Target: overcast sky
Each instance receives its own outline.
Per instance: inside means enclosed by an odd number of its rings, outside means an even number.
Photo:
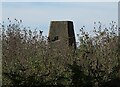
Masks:
[[[120,0],[2,0],[0,1],[7,2],[118,2]]]
[[[44,31],[44,35],[48,35],[49,25],[50,27],[50,21],[53,20],[70,20],[74,22],[74,27],[76,35],[78,33],[80,28],[84,25],[86,26],[87,31],[92,31],[94,24],[93,26],[94,21],[100,21],[107,26],[111,21],[118,21],[118,3],[116,2],[60,2],[62,3],[58,2],[3,2],[2,5],[2,20],[6,21],[8,17],[13,20],[16,18],[18,19],[22,19],[23,21],[22,25],[26,26],[30,26],[32,28],[36,28],[40,29]]]

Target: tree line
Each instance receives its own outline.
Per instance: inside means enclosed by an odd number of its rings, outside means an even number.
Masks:
[[[76,35],[79,39],[79,44],[80,44],[75,51],[74,56],[70,49],[68,49],[68,53],[64,55],[63,54],[55,51],[53,55],[49,52],[47,39],[49,39],[45,36],[43,36],[43,32],[41,30],[37,29],[34,30],[29,28],[22,25],[22,20],[18,20],[16,19],[12,22],[8,17],[8,23],[1,23],[2,35],[1,34],[2,46],[2,85],[5,86],[12,86],[16,87],[21,86],[41,86],[48,85],[53,86],[51,85],[64,86],[85,87],[120,87],[120,51],[119,47],[120,45],[118,42],[119,37],[117,33],[118,33],[117,29],[118,30],[116,22],[112,21],[109,25],[108,27],[104,26],[101,22],[94,22],[95,27],[93,27],[93,31],[94,35],[90,37],[89,32],[85,31],[86,26],[83,26],[80,30],[79,34]],[[56,48],[59,49],[61,48]]]

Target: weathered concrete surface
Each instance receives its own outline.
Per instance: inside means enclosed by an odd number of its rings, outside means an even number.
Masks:
[[[73,22],[71,21],[51,21],[50,26],[50,28],[48,38],[48,42],[50,49],[55,49],[56,48],[61,50],[65,49],[70,48],[76,49],[76,44],[74,30]]]

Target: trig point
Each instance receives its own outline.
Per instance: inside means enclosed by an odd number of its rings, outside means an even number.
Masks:
[[[51,21],[50,26],[50,28],[48,38],[48,42],[50,49],[55,49],[56,48],[61,50],[69,48],[76,49],[76,44],[74,30],[73,22],[71,21]]]

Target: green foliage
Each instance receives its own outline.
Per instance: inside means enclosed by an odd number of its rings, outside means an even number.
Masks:
[[[88,75],[85,75],[85,74],[82,67],[78,65],[76,65],[78,64],[74,61],[72,65],[69,65],[69,66],[72,71],[71,70],[72,73],[71,78],[72,80],[71,85],[83,87],[89,87],[87,86],[92,87],[93,86],[92,79],[92,77]]]
[[[109,27],[102,26],[101,22],[95,23],[97,22],[94,23],[96,27],[94,27],[94,35],[90,37],[89,33],[85,32],[84,30],[85,26],[83,26],[80,30],[80,34],[77,34],[79,41],[80,44],[74,53],[71,49],[64,49],[68,52],[65,54],[59,52],[55,49],[52,50],[52,53],[49,49],[47,41],[47,37],[43,36],[41,31],[38,32],[36,28],[33,32],[30,28],[23,27],[21,24],[23,20],[19,20],[21,21],[15,19],[15,23],[12,23],[10,19],[8,19],[9,23],[8,25],[3,24],[1,25],[2,31],[2,55],[3,53],[2,60],[2,81],[3,86],[33,86],[52,85],[65,86],[86,87],[119,87],[120,85],[119,81],[120,81],[120,52],[118,47],[120,46],[118,42],[119,38],[117,34],[117,26],[115,22],[111,22]],[[59,49],[61,48],[56,48]]]

